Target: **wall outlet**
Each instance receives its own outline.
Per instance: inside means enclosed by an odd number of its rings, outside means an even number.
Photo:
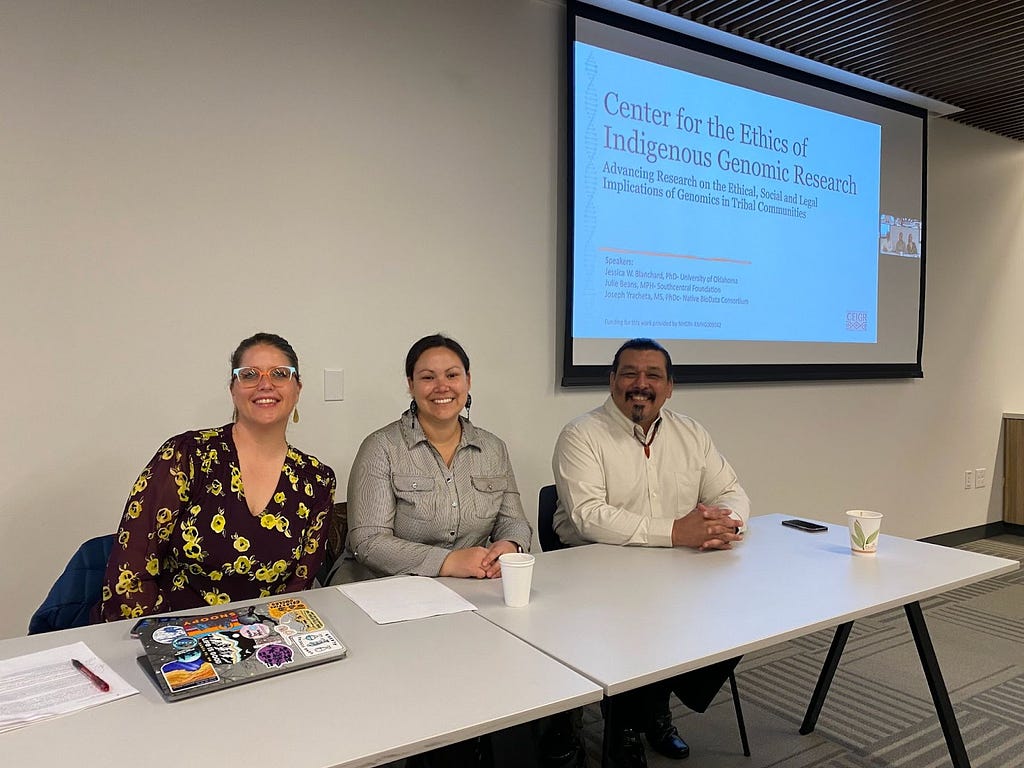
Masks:
[[[974,487],[974,474],[973,470],[965,470],[964,475],[964,489],[969,490]]]
[[[985,488],[987,481],[987,468],[977,468],[974,470],[975,478],[975,488]]]

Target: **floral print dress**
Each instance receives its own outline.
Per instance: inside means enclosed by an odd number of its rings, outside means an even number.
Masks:
[[[126,505],[106,571],[99,614],[102,620],[109,621],[303,590],[309,586],[321,564],[336,483],[333,469],[289,445],[277,487],[267,507],[259,516],[251,514],[246,503],[237,453],[230,424],[219,428],[187,432],[167,440],[140,475]]]

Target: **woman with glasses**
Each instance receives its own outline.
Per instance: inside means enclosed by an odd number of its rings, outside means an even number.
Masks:
[[[348,484],[348,552],[330,583],[394,574],[494,578],[500,575],[499,555],[529,548],[532,532],[524,514],[506,446],[498,437],[470,423],[468,415],[471,406],[469,360],[464,348],[451,338],[436,334],[419,339],[407,353],[405,369],[411,399],[410,408],[397,420],[366,437],[357,454]]]
[[[141,473],[129,497],[107,567],[99,613],[102,620],[109,621],[302,590],[309,587],[322,562],[328,520],[333,508],[335,477],[333,469],[286,443],[287,419],[298,421],[297,403],[301,387],[297,355],[285,338],[262,332],[242,341],[231,357],[232,376],[229,388],[234,406],[234,422],[218,428],[186,432],[168,440]]]

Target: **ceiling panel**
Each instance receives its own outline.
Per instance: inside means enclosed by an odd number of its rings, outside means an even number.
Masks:
[[[763,0],[631,0],[647,6],[902,89],[959,107],[963,110],[947,118],[1024,142],[1024,3],[1020,0]]]

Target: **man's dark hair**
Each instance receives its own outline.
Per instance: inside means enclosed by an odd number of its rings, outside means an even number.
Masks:
[[[672,361],[669,353],[663,346],[653,339],[647,338],[635,338],[629,340],[622,344],[615,354],[612,365],[611,370],[613,374],[617,373],[622,352],[628,350],[644,350],[657,351],[662,353],[665,359],[667,376],[672,377]]]
[[[300,380],[298,369],[298,359],[297,354],[289,342],[279,335],[265,332],[259,332],[241,341],[230,357],[231,370],[240,367],[242,357],[249,348],[259,345],[266,345],[274,347],[283,353],[289,361],[290,365],[296,369],[295,379]]]
[[[458,356],[467,374],[470,369],[470,362],[467,354],[461,345],[455,340],[438,333],[421,338],[413,344],[407,355],[405,363],[405,370],[408,379],[412,379],[415,365],[422,354],[431,349],[441,347],[448,349]]]

